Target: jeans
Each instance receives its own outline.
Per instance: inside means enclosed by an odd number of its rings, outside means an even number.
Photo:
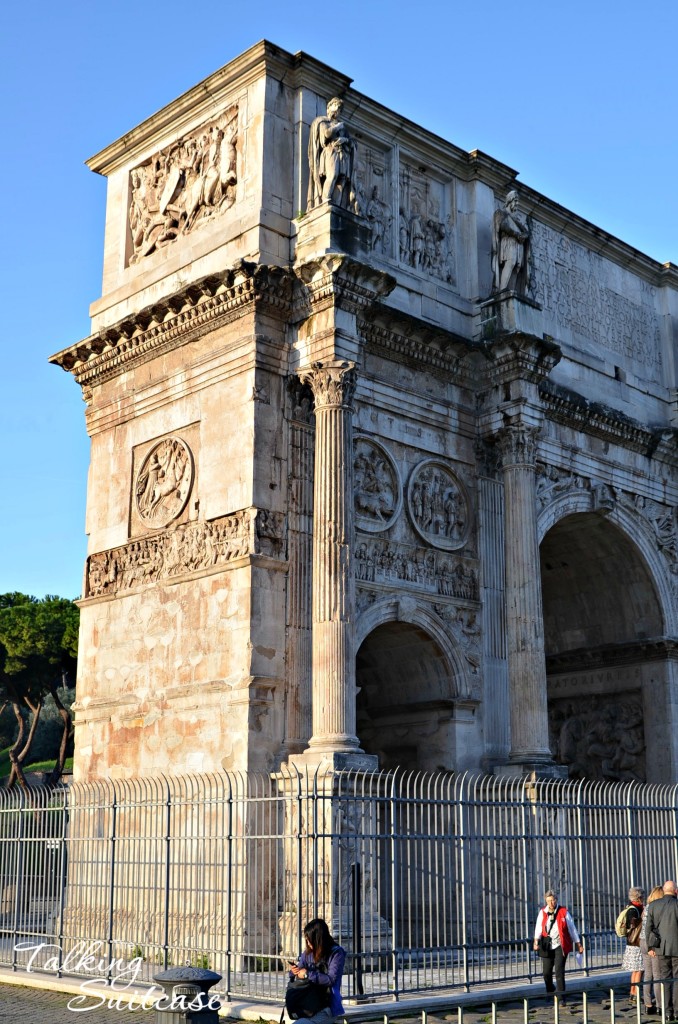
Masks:
[[[565,992],[565,968],[566,954],[563,954],[562,948],[559,946],[551,950],[550,954],[542,959],[544,980],[547,993],[555,993],[561,998]],[[553,981],[553,976],[555,972],[555,987]]]

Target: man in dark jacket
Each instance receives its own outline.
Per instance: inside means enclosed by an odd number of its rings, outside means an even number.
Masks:
[[[678,907],[676,881],[668,880],[663,885],[664,896],[647,905],[646,932],[649,956],[656,956],[659,962],[659,976],[662,983],[667,1020],[675,1020],[674,1007],[674,986],[678,977]]]

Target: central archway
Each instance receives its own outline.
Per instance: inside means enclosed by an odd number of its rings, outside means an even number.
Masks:
[[[610,517],[590,511],[567,515],[552,526],[543,539],[540,550],[548,695],[550,742],[554,755],[572,776],[627,781],[663,781],[665,770],[657,742],[667,727],[662,708],[666,698],[666,657],[663,645],[664,624],[660,600],[650,569],[632,539]]]
[[[363,750],[379,756],[380,767],[424,770],[451,769],[455,759],[453,718],[456,689],[451,665],[440,644],[421,626],[401,621],[390,621],[377,626],[363,640],[356,657],[357,706],[357,730]]]

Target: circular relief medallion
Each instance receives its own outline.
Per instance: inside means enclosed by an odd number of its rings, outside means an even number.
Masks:
[[[193,456],[188,446],[183,440],[176,437],[169,437],[155,444],[148,453],[137,476],[135,491],[136,505],[140,519],[147,525],[154,528],[162,528],[178,517],[185,508],[192,486],[194,474]]]
[[[354,439],[353,453],[354,463],[354,506],[357,528],[369,532],[380,532],[389,528],[395,521],[400,511],[402,503],[402,491],[400,479],[395,462],[383,446],[370,438],[358,435]]]
[[[414,468],[410,477],[407,496],[409,512],[413,525],[422,538],[434,547],[447,550],[460,549],[466,542],[470,528],[469,503],[464,486],[445,463],[429,458]]]

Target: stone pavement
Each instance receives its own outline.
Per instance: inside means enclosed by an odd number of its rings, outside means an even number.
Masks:
[[[112,1024],[116,1021],[127,1024],[155,1024],[155,1011],[129,1010],[123,1002],[118,1009],[103,1005],[103,997],[93,994],[87,997],[87,1011],[81,1003],[79,1014],[68,1003],[77,998],[73,994],[16,985],[0,984],[0,1024],[75,1024],[78,1020],[86,1024]],[[637,1011],[629,1005],[628,998],[616,1001],[613,1015],[608,991],[601,989],[588,992],[586,1017],[581,993],[571,993],[567,1006],[561,1008],[556,1019],[553,1002],[542,997],[535,991],[529,1003],[528,1024],[579,1024],[586,1019],[591,1024],[634,1024],[638,1019]],[[524,1002],[519,998],[499,1004],[495,1021],[499,1024],[524,1024]],[[403,1004],[373,1004],[375,1019],[383,1021],[385,1014],[398,1012],[397,1024],[421,1024],[421,1013],[408,1014]],[[465,1004],[463,1011],[463,1024],[493,1024],[491,1004],[479,1002]],[[427,1013],[427,1024],[460,1024],[459,1011],[437,1009]],[[661,1016],[650,1017],[641,1011],[642,1024],[661,1023]],[[270,1019],[278,1015],[271,1006]],[[229,1024],[229,1018],[223,1017],[224,1024]]]

